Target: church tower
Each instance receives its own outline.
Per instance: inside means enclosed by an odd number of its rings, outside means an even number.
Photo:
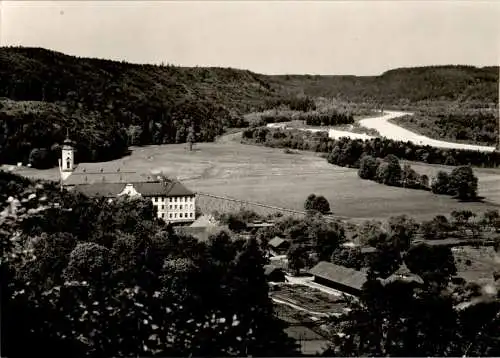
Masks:
[[[61,174],[61,179],[64,180],[68,178],[74,170],[74,149],[73,142],[70,140],[68,134],[63,143],[61,157],[59,161],[59,166]]]

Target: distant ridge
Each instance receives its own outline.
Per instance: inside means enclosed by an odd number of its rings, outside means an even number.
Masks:
[[[275,108],[278,104],[297,96],[328,97],[376,106],[381,104],[401,107],[425,101],[468,103],[478,107],[496,105],[498,101],[498,67],[493,66],[480,68],[471,66],[453,65],[392,69],[379,76],[262,75],[250,71],[216,67],[180,67],[168,65],[143,65],[117,61],[76,57],[41,48],[17,47],[0,47],[0,124],[5,129],[0,137],[0,163],[28,162],[31,156],[40,167],[52,167],[59,151],[58,146],[64,139],[67,129],[77,144],[77,160],[86,162],[109,160],[126,155],[129,145],[184,143],[189,132],[193,131],[197,142],[212,141],[228,127],[237,127],[242,121],[241,114]]]

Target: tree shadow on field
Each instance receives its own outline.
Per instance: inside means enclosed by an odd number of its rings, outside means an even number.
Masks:
[[[472,198],[462,199],[456,196],[453,197],[453,198],[462,203],[480,203],[489,204],[500,207],[500,204],[498,204],[484,200],[487,198],[483,196],[477,196],[474,198]]]

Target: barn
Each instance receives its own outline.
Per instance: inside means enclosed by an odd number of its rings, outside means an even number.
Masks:
[[[351,295],[359,295],[361,292],[363,284],[367,281],[367,277],[365,273],[328,262],[324,261],[321,261],[308,272],[314,277],[314,282]]]

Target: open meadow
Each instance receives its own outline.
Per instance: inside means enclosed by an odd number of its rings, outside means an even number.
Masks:
[[[383,219],[394,215],[407,214],[420,219],[427,219],[439,214],[448,214],[454,210],[469,209],[477,212],[500,208],[500,169],[474,169],[479,179],[479,194],[485,197],[484,202],[463,203],[446,196],[440,196],[424,191],[385,186],[370,181],[358,179],[357,170],[331,165],[316,153],[304,152],[289,154],[280,149],[240,144],[238,140],[238,134],[233,134],[215,143],[197,143],[192,152],[187,151],[185,144],[133,147],[131,155],[120,159],[107,162],[84,164],[88,171],[103,169],[107,171],[114,171],[118,168],[135,171],[139,173],[162,172],[167,175],[177,177],[191,189],[196,191],[298,210],[302,210],[304,201],[310,193],[322,194],[328,199],[332,210],[335,214],[355,219]],[[16,169],[18,173],[28,176],[56,180],[58,176],[58,169],[40,170],[26,168]],[[433,176],[439,170],[452,168],[441,166],[412,163],[413,168],[419,173]]]

